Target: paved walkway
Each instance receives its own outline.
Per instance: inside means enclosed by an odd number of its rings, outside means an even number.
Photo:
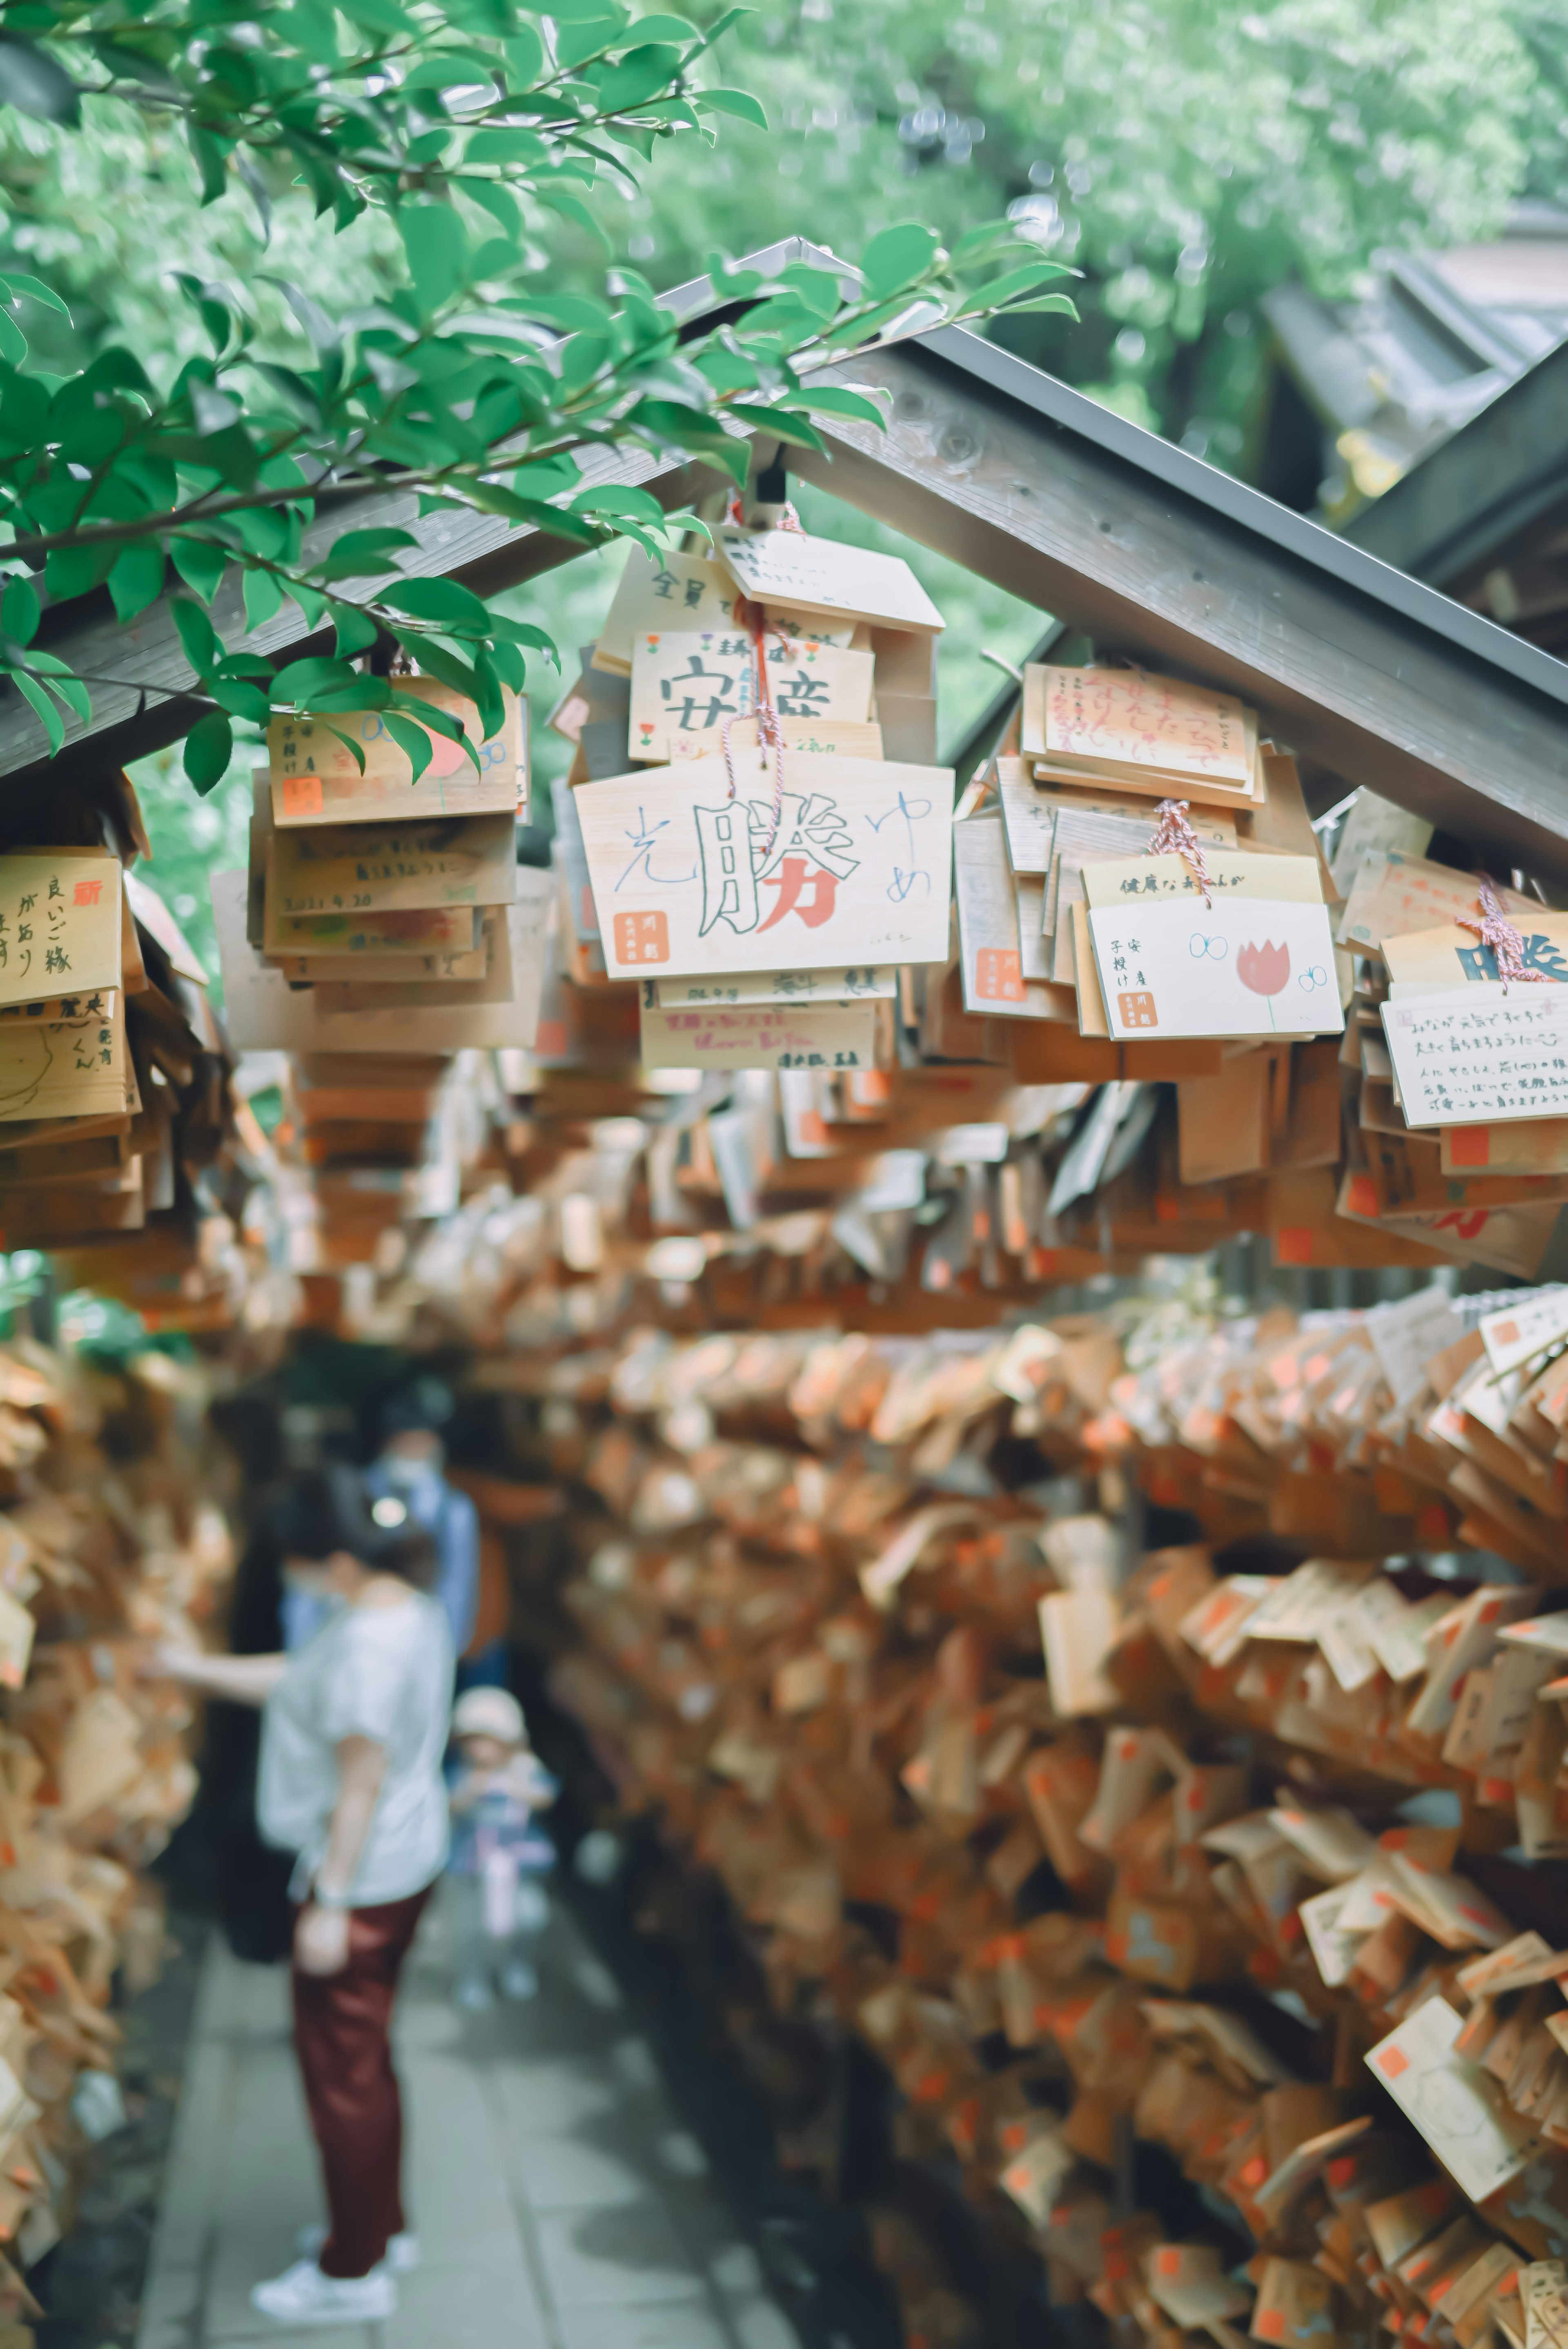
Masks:
[[[210,2349],[276,2338],[319,2349],[799,2349],[796,2333],[767,2293],[759,2266],[714,2189],[701,2148],[672,2111],[649,2047],[632,2027],[614,1981],[564,1918],[552,1924],[537,2000],[475,2017],[455,2012],[449,2000],[442,1918],[428,1917],[407,1976],[397,2033],[410,2132],[407,2195],[424,2251],[421,2270],[400,2281],[400,2309],[385,2325],[282,2333],[249,2308],[250,2285],[289,2264],[295,2229],[322,2214],[318,2178],[287,2033],[284,1972],[236,1962],[213,1936],[194,2020],[177,2135],[145,2294],[139,2349]]]

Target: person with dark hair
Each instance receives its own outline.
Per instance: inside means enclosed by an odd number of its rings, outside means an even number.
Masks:
[[[366,1485],[377,1504],[401,1502],[436,1543],[439,1568],[434,1591],[446,1610],[458,1664],[458,1686],[501,1685],[507,1677],[505,1640],[490,1640],[477,1654],[470,1654],[479,1608],[480,1571],[480,1524],[473,1502],[443,1475],[446,1454],[443,1433],[455,1413],[454,1397],[442,1381],[423,1374],[395,1392],[382,1411],[382,1450],[366,1475]]]
[[[295,2044],[324,2173],[330,2224],[302,2234],[300,2261],[251,2295],[259,2312],[288,2326],[360,2323],[387,2317],[397,2307],[396,2274],[418,2260],[400,2199],[401,2106],[387,2032],[399,1974],[425,1903],[448,1858],[448,1805],[441,1770],[453,1693],[453,1652],[444,1609],[428,1592],[438,1569],[434,1542],[396,1499],[371,1500],[357,1472],[335,1465],[298,1475],[280,1497],[273,1526],[287,1584],[324,1604],[325,1619],[304,1646],[291,1655],[219,1657],[160,1647],[148,1668],[211,1694],[263,1709],[257,1814],[265,1841],[298,1855],[290,1889],[295,1908],[292,1979]]]

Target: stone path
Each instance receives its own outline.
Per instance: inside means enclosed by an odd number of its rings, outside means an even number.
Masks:
[[[410,2132],[407,2194],[424,2254],[418,2272],[401,2280],[398,2313],[384,2325],[282,2333],[249,2307],[250,2285],[290,2263],[295,2230],[322,2214],[318,2177],[287,2032],[285,1973],[235,1961],[215,1936],[202,1972],[175,2143],[146,2289],[138,2349],[222,2349],[275,2337],[319,2349],[799,2349],[798,2335],[767,2292],[759,2265],[714,2188],[701,2147],[673,2112],[649,2047],[631,2024],[614,1980],[563,1916],[552,1922],[535,2002],[474,2017],[450,2005],[439,1910],[428,1918],[407,1973],[396,2034]]]

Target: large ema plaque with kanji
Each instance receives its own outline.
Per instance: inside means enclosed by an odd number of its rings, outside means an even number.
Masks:
[[[576,795],[609,976],[614,978],[946,960],[948,942],[954,777],[950,770],[785,752],[780,798],[772,758],[760,765],[754,750],[737,765],[738,791],[732,800],[722,761],[680,761],[651,773],[578,786]]]

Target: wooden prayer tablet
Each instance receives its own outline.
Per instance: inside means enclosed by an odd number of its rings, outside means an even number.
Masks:
[[[785,752],[783,800],[775,811],[773,766],[756,773],[742,796],[730,800],[723,767],[711,760],[673,765],[656,774],[583,785],[575,792],[609,975],[614,978],[778,969],[784,959],[801,969],[945,960],[950,893],[953,777],[949,771]]]
[[[268,726],[272,815],[280,828],[520,810],[528,803],[529,776],[525,705],[514,692],[504,692],[505,718],[500,732],[482,740],[477,706],[432,678],[396,679],[397,691],[459,719],[476,750],[478,766],[464,745],[429,729],[430,761],[416,782],[409,756],[394,740],[381,710],[335,712],[326,716],[278,716]],[[349,742],[356,745],[365,761],[363,772]]]
[[[1026,756],[1038,760],[1065,780],[1089,775],[1153,797],[1188,796],[1243,805],[1260,794],[1261,774],[1255,715],[1233,697],[1135,669],[1026,666],[1020,747]]]

